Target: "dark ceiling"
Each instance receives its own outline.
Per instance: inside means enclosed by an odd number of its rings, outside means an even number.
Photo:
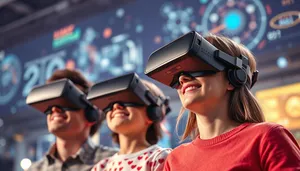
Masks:
[[[52,30],[53,28],[57,28],[67,23],[74,22],[81,20],[89,16],[124,4],[134,0],[0,0],[0,49],[10,47],[20,42],[28,40],[29,38],[37,36],[39,34]]]
[[[33,0],[3,0],[5,1],[1,1],[0,6],[1,6],[0,10],[0,14],[1,18],[0,23],[1,30],[4,28],[8,28],[10,23],[10,25],[11,25],[19,20],[29,16],[34,13],[47,8],[48,7],[52,6],[58,3],[61,0],[49,0],[45,1]]]

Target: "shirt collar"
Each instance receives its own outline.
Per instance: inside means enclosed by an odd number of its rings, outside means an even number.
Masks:
[[[86,142],[82,145],[78,152],[76,153],[74,157],[80,156],[79,157],[83,163],[87,164],[91,162],[92,160],[93,162],[94,152],[94,151],[96,147],[90,138],[88,138]]]
[[[88,138],[82,145],[80,149],[77,152],[77,153],[70,157],[75,158],[79,157],[79,158],[82,162],[86,164],[91,162],[92,161],[93,161],[94,150],[96,147],[92,141],[91,138]],[[54,143],[50,148],[46,154],[46,156],[48,160],[49,165],[54,163],[55,159],[57,159],[56,152],[57,152],[56,143]]]

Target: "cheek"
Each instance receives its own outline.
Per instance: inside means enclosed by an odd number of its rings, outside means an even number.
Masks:
[[[147,120],[148,119],[147,115],[146,111],[147,113],[147,108],[141,108],[137,109],[133,108],[130,109],[129,107],[128,110],[131,116],[131,120],[135,122],[136,120],[136,124],[141,123],[145,123]]]
[[[213,97],[223,97],[223,96],[226,92],[227,88],[226,87],[226,82],[225,84],[224,80],[215,80],[211,82],[210,81],[209,87],[208,85],[207,90],[208,94],[209,94]]]
[[[183,95],[182,95],[180,90],[177,90],[178,95],[181,101],[182,101]]]
[[[85,117],[85,115],[83,111],[79,113],[70,113],[71,122],[75,124],[82,125],[84,125],[87,121]]]
[[[113,129],[114,125],[114,122],[112,118],[111,117],[112,112],[110,111],[111,112],[107,112],[106,115],[106,122],[109,129]]]
[[[111,128],[112,121],[111,120],[110,116],[111,112],[108,112],[106,115],[106,121],[109,128]]]

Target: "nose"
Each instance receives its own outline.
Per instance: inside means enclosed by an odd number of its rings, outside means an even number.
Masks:
[[[179,82],[181,86],[182,84],[192,80],[193,78],[190,77],[186,75],[181,75],[179,78]]]
[[[113,106],[113,110],[120,109],[124,109],[124,108],[121,104],[117,103],[114,103]]]

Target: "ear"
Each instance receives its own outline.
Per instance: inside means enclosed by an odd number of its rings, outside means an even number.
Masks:
[[[90,127],[94,125],[95,124],[97,123],[95,122],[88,122],[87,120],[86,125],[87,126],[89,126]]]
[[[231,85],[229,81],[228,80],[227,87],[228,92],[229,91],[233,91],[235,88],[232,84]]]
[[[145,122],[145,125],[150,125],[154,122],[152,121],[151,120],[147,118]]]

